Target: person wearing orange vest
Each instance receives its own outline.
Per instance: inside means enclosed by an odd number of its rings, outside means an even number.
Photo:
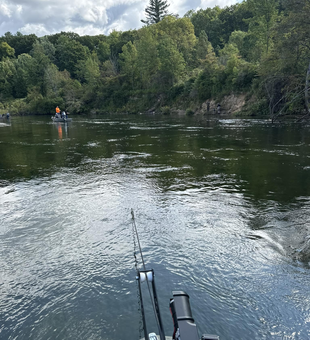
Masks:
[[[60,110],[58,106],[56,108],[56,113],[55,117],[58,118],[60,118]]]

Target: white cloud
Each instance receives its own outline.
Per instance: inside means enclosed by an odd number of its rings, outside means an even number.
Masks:
[[[27,24],[21,28],[20,31],[23,34],[29,34],[29,32],[36,34],[37,36],[41,36],[48,35],[49,33],[49,32],[44,25],[45,24]]]
[[[4,2],[0,4],[0,14],[1,16],[5,16],[10,18],[11,16],[11,10],[7,3]]]
[[[61,31],[69,31],[78,33],[80,35],[86,35],[107,34],[114,29],[121,31],[140,28],[142,24],[140,20],[145,18],[144,8],[149,5],[149,0],[45,0],[0,0],[0,36],[9,31],[14,34],[18,31],[24,34],[29,34],[34,33],[38,36],[50,34],[54,34]],[[211,7],[218,5],[222,7],[235,3],[239,0],[171,0],[169,10],[172,14],[178,14],[182,17],[188,10],[193,9]]]

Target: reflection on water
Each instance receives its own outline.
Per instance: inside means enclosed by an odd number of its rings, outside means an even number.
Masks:
[[[148,265],[155,270],[157,286],[166,333],[172,333],[172,322],[168,307],[172,290],[184,290],[189,293],[194,317],[201,333],[215,333],[226,339],[308,339],[310,335],[309,263],[310,245],[309,127],[294,125],[274,126],[262,120],[216,119],[188,117],[112,117],[90,119],[76,117],[71,124],[54,124],[44,118],[26,117],[14,118],[11,125],[0,128],[0,263],[1,339],[137,339],[139,335],[139,316],[135,275],[130,209],[134,209],[145,259]]]
[[[65,123],[57,122],[52,124],[56,127],[57,127],[58,134],[58,138],[60,142],[63,138],[69,138],[69,125],[71,125],[71,123]]]

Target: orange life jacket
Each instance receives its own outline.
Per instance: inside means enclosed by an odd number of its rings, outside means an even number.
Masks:
[[[59,107],[56,107],[56,113],[60,113],[60,111]]]

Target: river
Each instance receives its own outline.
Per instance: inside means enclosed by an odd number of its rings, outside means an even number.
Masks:
[[[0,123],[0,339],[14,339],[137,340],[140,335],[139,325],[141,321],[137,293],[132,223],[130,211],[134,211],[144,258],[148,267],[155,270],[157,289],[166,335],[172,335],[173,327],[169,309],[169,301],[173,290],[183,290],[189,293],[192,311],[199,333],[218,334],[221,340],[286,339],[310,339],[310,126],[291,123],[276,125],[261,119],[232,119],[218,117],[112,116],[74,116],[70,124],[51,123],[49,117],[13,117],[10,124]],[[151,331],[155,326],[148,306],[146,312]]]

